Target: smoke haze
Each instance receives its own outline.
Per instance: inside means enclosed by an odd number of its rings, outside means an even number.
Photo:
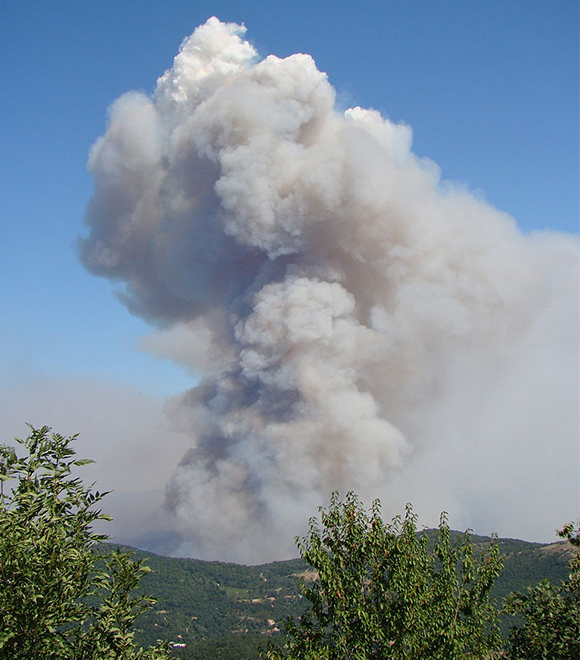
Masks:
[[[110,491],[103,503],[103,510],[115,519],[99,525],[99,532],[109,535],[117,541],[146,547],[152,551],[169,554],[175,550],[177,541],[173,523],[163,510],[165,484],[187,446],[187,439],[172,432],[162,412],[162,402],[156,397],[120,384],[80,378],[48,378],[35,373],[0,388],[0,415],[7,437],[24,437],[29,433],[22,420],[37,428],[49,423],[55,431],[64,435],[81,434],[74,446],[79,458],[91,458],[97,462],[79,469],[78,476],[88,485],[96,481],[95,488],[101,492]]]
[[[427,510],[449,508],[462,524],[525,536],[553,528],[577,513],[578,363],[578,247],[575,237],[555,234],[521,235],[514,221],[465,190],[440,181],[437,165],[411,152],[412,130],[365,109],[336,110],[334,89],[307,54],[260,59],[244,37],[245,28],[211,19],[185,40],[172,68],[159,79],[153,96],[129,92],[112,105],[107,132],[93,146],[88,163],[96,185],[86,216],[88,234],[81,242],[82,261],[90,271],[123,284],[118,293],[131,312],[149,319],[158,330],[142,341],[145,348],[204,376],[195,387],[166,403],[173,427],[186,435],[190,444],[169,481],[166,499],[183,539],[180,554],[254,562],[295,555],[293,539],[332,491],[353,489],[366,501],[380,496],[388,513],[409,499]]]

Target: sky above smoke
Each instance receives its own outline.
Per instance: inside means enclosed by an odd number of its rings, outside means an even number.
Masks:
[[[111,106],[106,133],[92,147],[88,164],[96,185],[79,250],[86,269],[118,283],[118,294],[130,311],[150,321],[154,331],[142,341],[146,351],[172,359],[203,378],[190,389],[166,402],[167,422],[182,435],[186,448],[167,485],[166,504],[180,539],[172,551],[202,557],[255,562],[295,555],[293,539],[333,490],[354,490],[366,501],[380,497],[387,513],[397,513],[407,499],[429,515],[447,507],[460,525],[525,537],[577,514],[578,372],[578,245],[575,237],[548,232],[523,236],[512,219],[459,186],[440,180],[438,165],[412,153],[412,128],[360,107],[337,110],[333,87],[308,54],[260,59],[239,26],[212,18],[184,41],[171,69],[159,78],[153,95],[129,91]]]

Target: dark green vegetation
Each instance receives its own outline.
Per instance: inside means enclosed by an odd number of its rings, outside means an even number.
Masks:
[[[553,584],[547,579],[523,592],[512,592],[506,600],[506,611],[523,617],[523,623],[512,630],[509,639],[510,658],[517,660],[540,658],[564,660],[578,660],[580,656],[580,551],[580,527],[569,523],[558,534],[568,542],[576,550],[571,561],[569,578],[560,584]]]
[[[84,486],[79,479],[72,476],[72,471],[90,461],[76,460],[70,444],[74,438],[66,438],[45,428],[33,429],[27,440],[16,440],[25,452],[19,457],[13,447],[0,446],[0,657],[13,660],[49,659],[110,660],[161,660],[167,657],[164,644],[145,650],[134,645],[132,627],[137,617],[150,606],[150,599],[134,591],[147,568],[119,551],[105,555],[93,552],[94,545],[106,538],[91,531],[95,520],[106,518],[96,507],[104,495]]]
[[[201,660],[249,660],[258,657],[257,646],[272,659],[413,658],[492,658],[570,660],[580,658],[580,558],[572,549],[580,545],[578,529],[568,524],[560,534],[566,541],[549,545],[460,534],[449,529],[444,516],[438,530],[417,530],[417,519],[409,505],[404,516],[388,524],[381,519],[378,501],[367,513],[354,494],[348,494],[344,504],[335,494],[328,510],[320,509],[321,520],[312,519],[309,534],[299,542],[302,559],[252,566],[163,557],[107,544],[91,528],[93,522],[106,517],[96,508],[104,495],[84,486],[72,472],[88,461],[76,460],[69,439],[42,428],[20,443],[27,454],[19,458],[14,448],[0,447],[0,658],[70,658],[92,660],[167,658],[168,649],[155,641],[161,638],[172,643],[171,657]]]
[[[280,632],[280,622],[285,618],[298,613],[302,610],[298,576],[305,571],[306,565],[299,559],[256,566],[250,566],[190,559],[172,559],[134,550],[136,559],[147,559],[147,565],[153,570],[142,580],[142,590],[156,595],[157,601],[153,609],[142,616],[139,621],[138,639],[145,644],[160,638],[187,644],[188,649],[192,642],[233,636],[232,644],[239,645],[239,638],[249,635],[253,636],[252,649],[256,635],[263,639]]]
[[[284,647],[268,648],[267,660],[344,660],[420,659],[455,660],[505,658],[517,659],[576,660],[580,655],[580,555],[572,550],[569,577],[556,587],[547,582],[527,589],[526,593],[511,593],[504,609],[492,595],[492,588],[502,569],[503,560],[498,540],[494,538],[475,545],[467,534],[454,541],[444,513],[437,530],[418,532],[416,516],[408,504],[404,517],[397,517],[388,525],[382,520],[378,501],[366,512],[354,493],[348,493],[344,504],[335,493],[327,510],[320,508],[320,520],[311,519],[309,534],[298,542],[302,557],[318,572],[318,580],[301,588],[308,605],[299,619],[286,622]],[[522,615],[523,623],[503,639],[499,632],[500,612],[506,615]],[[569,542],[570,549],[580,547],[580,531],[570,523],[558,534]]]
[[[304,578],[308,586],[316,573],[301,559],[279,562],[258,566],[249,566],[189,559],[172,559],[135,550],[136,557],[147,561],[152,570],[142,581],[142,588],[159,598],[153,610],[139,619],[139,643],[152,643],[157,637],[188,644],[186,649],[173,651],[176,656],[186,658],[256,659],[256,640],[264,642],[270,639],[282,643],[281,634],[274,629],[283,629],[284,618],[289,615],[297,617],[306,609],[307,603],[300,595],[300,583]],[[491,588],[491,599],[498,604],[513,590],[523,590],[546,578],[557,585],[569,575],[568,563],[573,553],[566,543],[542,544],[510,539],[498,539],[498,545],[505,562],[504,568]],[[473,535],[474,555],[487,550],[492,542],[492,538]],[[506,636],[512,624],[511,617],[505,616],[499,627]],[[451,543],[460,543],[465,536],[461,533],[450,531]],[[435,532],[428,529],[425,533],[433,545]]]
[[[335,492],[328,510],[321,509],[320,521],[312,518],[308,535],[298,542],[302,557],[318,571],[319,579],[302,590],[310,605],[297,623],[291,622],[286,627],[286,649],[269,649],[268,660],[323,658],[338,660],[345,658],[405,660],[409,658],[430,658],[440,660],[452,660],[462,658],[487,658],[501,649],[501,638],[497,621],[497,611],[490,597],[490,590],[502,567],[499,547],[494,541],[477,556],[467,536],[459,543],[453,543],[446,519],[443,515],[434,537],[418,533],[416,516],[408,504],[404,517],[396,517],[390,525],[383,522],[378,501],[366,512],[354,493],[349,493],[343,503]]]

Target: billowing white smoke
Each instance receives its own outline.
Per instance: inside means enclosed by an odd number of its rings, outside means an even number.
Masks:
[[[293,537],[334,489],[355,489],[365,499],[390,496],[394,476],[435,443],[447,442],[453,452],[476,436],[482,444],[506,433],[529,433],[547,392],[560,388],[566,410],[576,391],[577,245],[570,236],[523,237],[511,219],[464,191],[439,184],[437,166],[411,153],[411,130],[358,107],[340,114],[334,107],[334,90],[308,55],[258,60],[241,27],[211,19],[184,42],[171,70],[160,78],[153,98],[135,92],[124,95],[112,107],[108,129],[92,148],[89,164],[97,186],[86,219],[90,232],[81,245],[83,262],[94,273],[125,282],[122,297],[130,309],[166,329],[146,341],[146,345],[206,374],[198,385],[167,405],[170,414],[191,438],[191,449],[180,463],[168,488],[168,501],[193,552],[202,556],[254,561],[292,554]],[[498,416],[498,401],[514,401],[531,418],[527,428]],[[542,379],[544,366],[551,365],[551,382],[531,396],[528,382]],[[557,429],[573,437],[577,424],[572,411]]]

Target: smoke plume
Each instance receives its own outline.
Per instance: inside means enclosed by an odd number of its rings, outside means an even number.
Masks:
[[[167,502],[192,553],[205,557],[255,561],[292,554],[293,537],[334,489],[354,489],[363,498],[408,499],[424,480],[423,499],[446,490],[448,479],[468,480],[469,459],[454,476],[458,456],[471,455],[505,479],[510,477],[505,448],[516,442],[509,463],[550,454],[548,431],[568,452],[578,428],[574,399],[577,394],[577,245],[573,237],[553,234],[522,236],[513,220],[464,190],[440,182],[437,166],[412,154],[410,128],[358,107],[338,112],[333,88],[308,54],[259,59],[240,26],[211,19],[184,41],[171,69],[159,79],[153,96],[129,92],[112,105],[107,132],[93,146],[88,163],[97,187],[85,217],[89,232],[81,242],[82,261],[91,272],[123,283],[119,295],[131,311],[150,320],[160,330],[143,341],[146,348],[204,374],[198,385],[167,403],[167,413],[192,442],[168,485]],[[482,508],[482,499],[470,500],[454,495],[462,507]]]

